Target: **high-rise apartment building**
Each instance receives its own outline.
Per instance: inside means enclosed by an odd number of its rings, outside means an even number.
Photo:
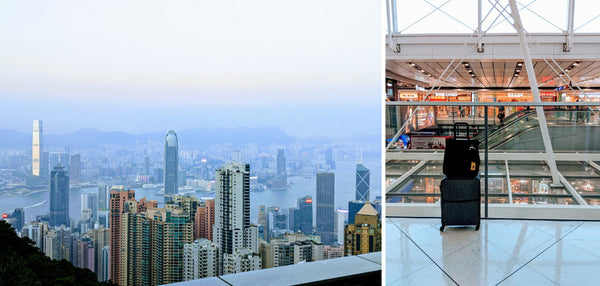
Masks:
[[[316,235],[321,237],[322,243],[325,245],[329,245],[333,244],[335,240],[334,225],[334,218],[335,212],[334,205],[335,199],[334,195],[335,191],[335,175],[331,172],[317,172],[316,189],[317,189],[316,196]]]
[[[213,240],[220,248],[223,254],[233,254],[236,249],[240,250],[247,247],[245,232],[250,226],[250,165],[239,163],[227,163],[221,168],[215,171],[215,223],[214,227]]]
[[[63,166],[59,165],[51,171],[50,188],[50,214],[49,218],[50,226],[58,226],[63,225],[68,226],[70,225],[69,212],[69,177],[66,170]]]
[[[121,224],[121,245],[122,253],[120,258],[121,272],[120,285],[159,285],[183,281],[184,269],[184,245],[192,242],[192,224],[189,219],[188,213],[177,207],[172,209],[156,208],[156,201],[145,202],[130,200],[125,203]],[[149,204],[155,205],[144,209]]]
[[[302,234],[296,234],[286,234],[283,238],[272,239],[270,243],[266,244],[266,251],[263,252],[263,259],[265,268],[277,267],[301,263],[302,262],[309,262],[323,260],[323,245],[319,242],[312,239]]]
[[[135,198],[135,190],[125,190],[123,186],[113,186],[110,192],[110,260],[110,272],[109,270],[110,280],[117,285],[123,285],[121,279],[121,263],[120,265],[122,251],[121,246],[121,218],[124,211],[125,204],[126,202]]]
[[[217,276],[218,276],[218,271],[220,267],[220,260],[219,249],[217,245],[209,240],[203,238],[196,240],[192,243],[184,245],[184,279],[185,281]]]
[[[44,247],[43,251],[49,258],[58,260],[65,259],[73,263],[73,243],[71,234],[71,229],[63,225],[59,226],[61,227],[56,227],[47,231],[44,237],[44,241],[43,243]]]
[[[94,264],[95,271],[97,275],[98,281],[108,281],[108,265],[104,265],[104,260],[108,261],[110,253],[108,252],[104,252],[105,247],[108,251],[110,243],[110,229],[103,227],[101,224],[97,229],[89,230],[86,232],[85,236],[89,238],[93,242],[94,250],[94,255],[95,259]]]
[[[38,176],[47,177],[47,169],[44,168],[43,163],[43,129],[41,120],[33,120],[33,126],[32,149],[32,176]]]
[[[363,207],[356,215],[354,224],[348,224],[345,229],[345,241],[344,246],[346,255],[355,255],[381,251],[381,247],[382,237],[380,216],[376,209],[369,203],[367,202]]]
[[[215,199],[209,199],[204,201],[204,205],[197,208],[195,216],[194,225],[194,239],[203,238],[209,240],[213,240],[213,227],[215,223]]]
[[[356,200],[361,201],[369,201],[370,189],[370,170],[362,164],[357,164],[356,169]]]
[[[171,200],[174,195],[178,193],[178,179],[179,181],[178,172],[179,165],[178,162],[178,141],[176,133],[172,130],[169,130],[165,136],[164,151],[164,202],[166,203]]]
[[[223,254],[223,260],[222,275],[234,274],[242,272],[260,270],[261,268],[261,258],[255,253],[248,248],[240,249],[236,250],[231,254]]]
[[[324,246],[323,251],[323,259],[332,259],[342,257],[344,256],[344,245],[340,245],[336,246]]]
[[[25,224],[20,233],[21,237],[27,237],[35,242],[36,246],[42,251],[44,250],[44,238],[49,229],[49,225],[47,223],[35,221],[32,221]]]
[[[94,243],[90,238],[85,237],[78,241],[78,251],[79,257],[78,261],[79,261],[78,267],[82,268],[86,268],[92,271],[92,272],[96,272],[95,263],[96,261]]]

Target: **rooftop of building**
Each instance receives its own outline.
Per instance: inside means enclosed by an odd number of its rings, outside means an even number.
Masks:
[[[381,252],[376,252],[367,254],[332,259],[273,268],[207,278],[170,284],[183,286],[194,285],[264,285],[292,285],[317,283],[320,285],[344,285],[347,281],[353,285],[377,285],[381,284]]]

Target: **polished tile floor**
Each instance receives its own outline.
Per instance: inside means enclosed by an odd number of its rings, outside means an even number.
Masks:
[[[386,285],[600,285],[600,222],[561,221],[505,220],[482,220],[480,231],[475,231],[473,227],[447,227],[442,234],[439,230],[441,219],[403,218],[386,218],[385,273]]]

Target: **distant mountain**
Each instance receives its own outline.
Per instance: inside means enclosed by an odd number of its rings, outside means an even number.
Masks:
[[[0,129],[0,147],[11,148],[22,148],[25,146],[31,146],[32,142],[32,135],[19,132],[14,130],[8,129]]]
[[[184,130],[180,131],[176,130],[180,145],[191,146],[203,146],[221,143],[232,143],[235,145],[241,145],[251,143],[255,143],[261,145],[267,145],[272,143],[279,144],[288,144],[298,140],[277,127],[270,126],[257,128],[246,127],[228,128],[200,128]],[[46,147],[60,147],[69,146],[72,148],[100,148],[106,144],[125,145],[143,144],[149,140],[159,141],[163,140],[167,130],[140,134],[133,134],[115,131],[111,132],[100,131],[95,129],[82,129],[75,132],[67,134],[45,134],[44,139],[44,143]],[[31,145],[32,135],[8,129],[0,129],[0,147],[7,148],[27,148]]]

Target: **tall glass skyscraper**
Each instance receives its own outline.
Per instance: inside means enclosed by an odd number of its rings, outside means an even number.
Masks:
[[[32,152],[32,176],[45,176],[47,179],[47,173],[44,173],[43,162],[42,158],[43,148],[43,135],[42,120],[33,120],[33,129]],[[47,169],[44,170],[47,172]]]
[[[318,172],[317,177],[316,186],[317,190],[316,195],[316,235],[321,236],[321,240],[324,245],[331,245],[335,241],[334,224],[334,217],[335,211],[334,207],[335,197],[335,175],[331,172]]]
[[[286,159],[284,153],[284,149],[278,149],[277,160],[277,175],[279,176],[284,175],[285,177],[286,173]]]
[[[356,169],[356,200],[361,201],[369,201],[370,185],[370,170],[361,164],[357,164]]]
[[[297,200],[297,208],[290,211],[293,212],[289,215],[293,216],[293,231],[295,232],[299,231],[308,236],[312,234],[313,230],[313,211],[312,204],[313,206],[313,201],[311,196],[306,196]]]
[[[50,184],[50,216],[49,218],[51,226],[58,226],[62,225],[69,226],[70,222],[69,217],[69,178],[66,169],[60,164],[54,168],[51,173]]]
[[[169,130],[166,135],[165,139],[164,150],[164,202],[166,203],[172,200],[172,197],[178,193],[178,141],[176,133],[172,130]]]

